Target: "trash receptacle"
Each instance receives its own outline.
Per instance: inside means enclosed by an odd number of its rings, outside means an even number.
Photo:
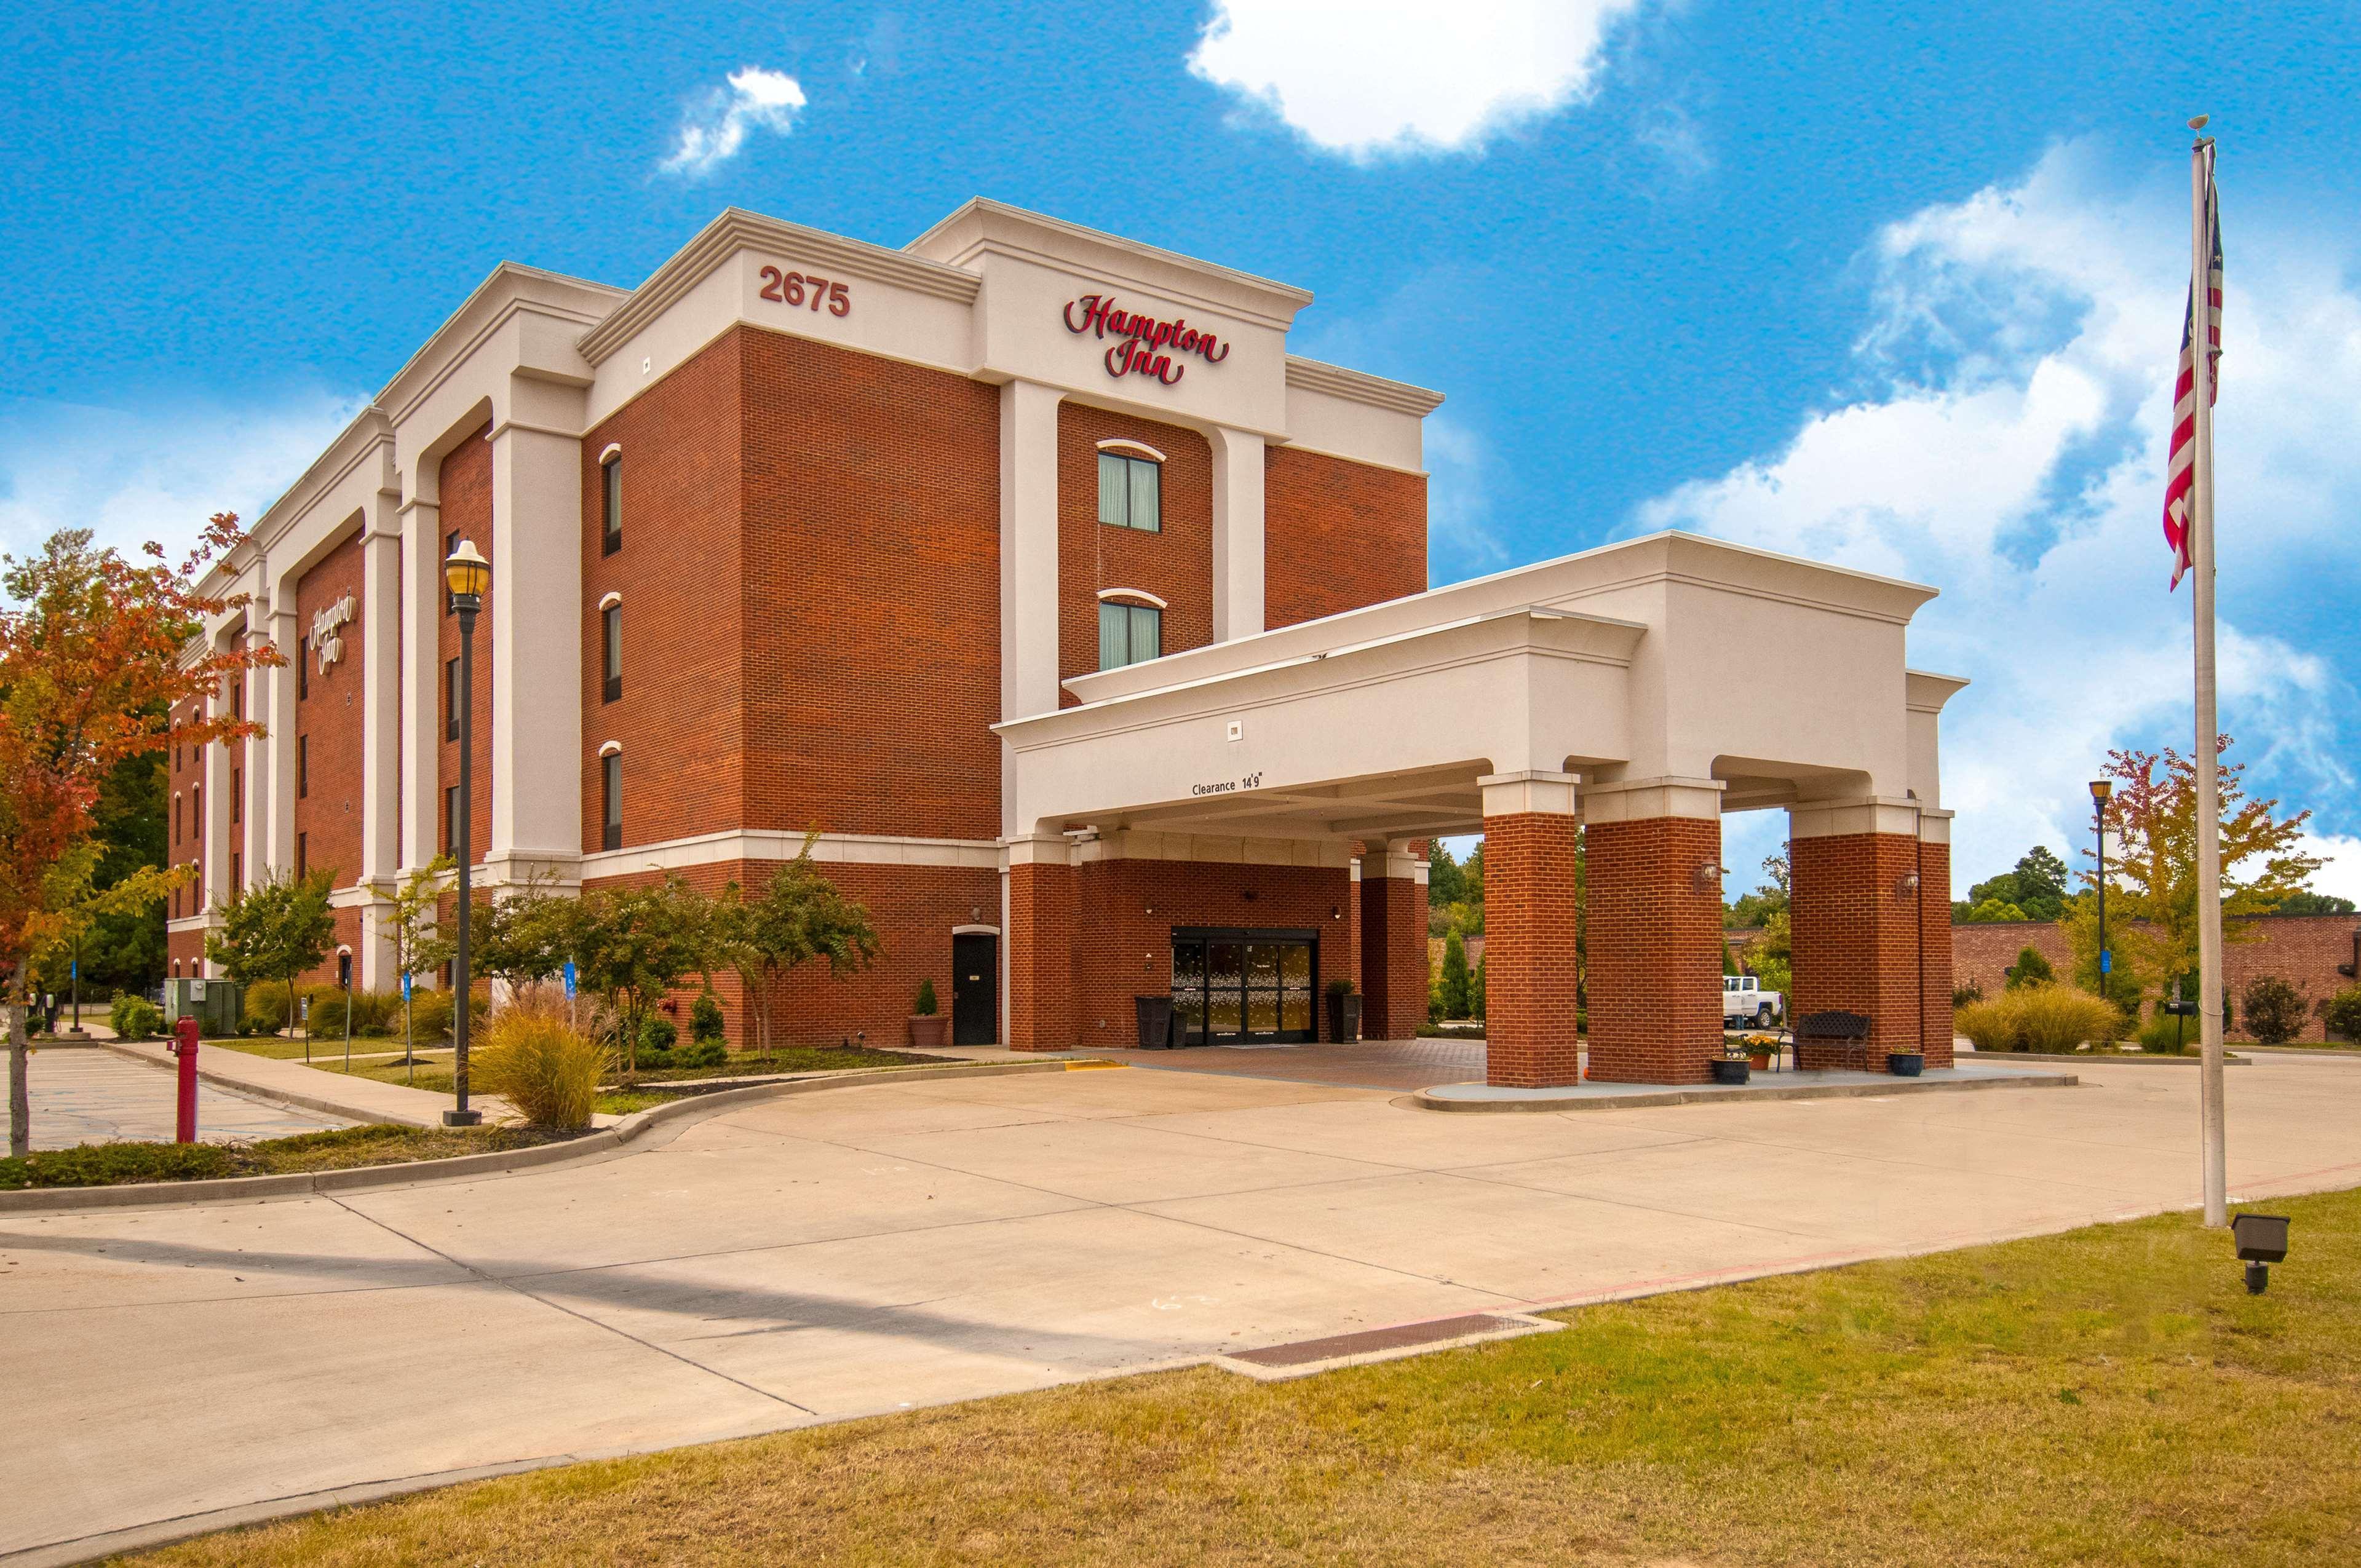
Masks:
[[[1141,1049],[1172,1048],[1174,1045],[1173,1031],[1174,1008],[1170,995],[1139,995],[1135,997],[1137,1029],[1137,1046]]]

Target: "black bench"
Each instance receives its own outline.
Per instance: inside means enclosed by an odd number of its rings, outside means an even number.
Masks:
[[[1819,1070],[1836,1067],[1851,1067],[1862,1071],[1868,1071],[1868,1043],[1872,1021],[1865,1015],[1841,1011],[1826,1011],[1806,1015],[1795,1025],[1794,1031],[1796,1067],[1800,1070]]]

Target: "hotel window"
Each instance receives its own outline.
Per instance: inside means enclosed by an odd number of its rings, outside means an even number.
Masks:
[[[444,793],[444,829],[443,849],[445,852],[456,854],[458,840],[459,790],[456,785],[445,786]]]
[[[601,844],[602,850],[610,850],[620,849],[621,827],[620,752],[606,752],[601,759],[602,831]]]
[[[296,779],[298,798],[308,798],[308,735],[299,735],[296,761]]]
[[[1100,670],[1109,670],[1160,657],[1161,609],[1148,606],[1102,602],[1100,606]]]
[[[308,698],[308,681],[310,665],[311,641],[306,637],[299,641],[299,657],[297,662],[298,676],[298,697],[301,701]]]
[[[176,792],[173,796],[172,810],[172,843],[177,848],[181,841],[181,796]]]
[[[299,832],[296,836],[294,874],[300,880],[305,876],[307,870],[308,855],[307,834]]]
[[[1160,532],[1160,463],[1106,450],[1099,453],[1099,488],[1098,517],[1102,523],[1149,532]]]
[[[620,551],[622,536],[622,502],[620,484],[620,458],[619,454],[608,457],[601,465],[602,523],[602,554],[610,555]]]
[[[621,638],[620,604],[609,604],[602,612],[603,674],[602,700],[610,702],[619,698],[621,688]]]
[[[233,767],[231,774],[232,809],[231,821],[234,825],[242,822],[242,770]]]
[[[231,865],[230,886],[234,893],[243,888],[242,867],[242,853],[234,850],[231,856]]]
[[[461,669],[459,659],[455,658],[445,662],[445,731],[446,740],[457,740],[460,737]]]
[[[191,837],[201,842],[203,837],[204,821],[203,808],[203,786],[201,783],[192,788]]]

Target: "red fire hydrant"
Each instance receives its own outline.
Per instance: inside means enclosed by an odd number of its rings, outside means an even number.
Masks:
[[[192,1016],[181,1016],[175,1024],[177,1042],[172,1048],[178,1059],[178,1089],[176,1141],[184,1144],[196,1142],[197,1116],[199,1021]]]

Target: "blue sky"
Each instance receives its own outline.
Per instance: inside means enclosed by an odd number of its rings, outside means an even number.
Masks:
[[[1913,662],[1975,677],[1947,719],[1947,791],[1960,818],[1960,887],[2086,821],[2081,787],[2107,744],[2187,741],[2187,592],[2168,598],[2158,527],[2166,400],[2186,271],[2186,115],[2210,111],[2222,141],[2228,280],[2220,443],[2225,720],[2265,790],[2316,810],[2326,889],[2361,895],[2354,523],[2361,521],[2361,137],[2350,14],[2334,5],[1751,7],[1704,0],[1201,1],[1170,5],[540,6],[529,21],[479,9],[16,5],[0,72],[12,156],[2,160],[0,545],[82,521],[118,540],[179,536],[216,506],[257,512],[500,258],[631,285],[729,203],[897,246],[979,192],[1312,288],[1294,346],[1447,392],[1430,432],[1436,583],[1670,525],[1927,579],[1945,590],[1914,630]],[[1746,885],[1780,818],[1731,818],[1732,890]]]

